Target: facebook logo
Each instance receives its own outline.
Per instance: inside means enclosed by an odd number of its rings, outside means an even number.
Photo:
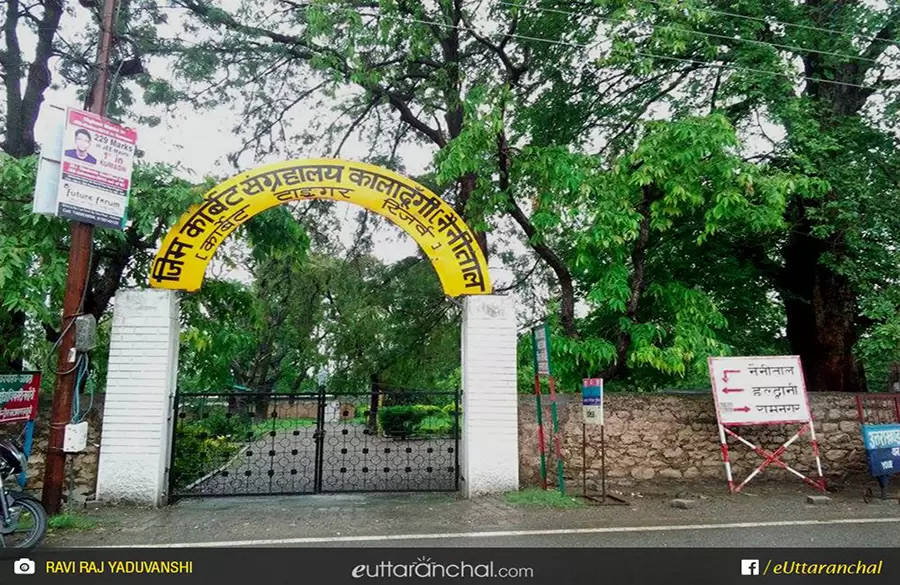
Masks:
[[[741,575],[759,575],[759,560],[745,560],[747,559],[741,561]]]

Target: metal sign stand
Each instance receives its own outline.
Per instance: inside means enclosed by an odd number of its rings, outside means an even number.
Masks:
[[[559,433],[557,398],[555,390],[555,382],[551,374],[548,377],[551,399],[551,410],[553,430],[554,451],[556,459],[558,489],[561,495],[565,495],[564,466]]]
[[[538,428],[538,437],[541,460],[541,475],[542,489],[547,490],[546,444],[543,421],[541,394],[541,375],[547,375],[550,391],[553,441],[557,465],[557,475],[558,487],[561,494],[565,496],[565,488],[563,462],[561,444],[559,436],[558,413],[554,379],[552,375],[550,354],[551,350],[549,330],[545,323],[532,329],[532,336],[534,355],[536,404]]]
[[[582,470],[583,482],[582,499],[603,505],[629,505],[626,500],[607,493],[606,468],[605,462],[606,458],[603,382],[601,378],[583,379],[582,440]],[[599,496],[588,493],[586,480],[587,472],[586,447],[587,441],[586,429],[589,419],[595,425],[599,422],[601,437],[601,492]]]
[[[543,491],[547,489],[546,445],[543,423],[542,402],[541,398],[540,377],[536,373],[535,381],[536,414],[537,418],[539,451],[540,455],[540,465],[541,483]]]
[[[805,387],[799,356],[765,356],[756,357],[709,358],[709,368],[718,421],[719,438],[729,491],[734,494],[739,492],[755,477],[772,464],[786,470],[817,490],[827,492],[819,451]],[[801,424],[799,430],[777,449],[771,452],[748,440],[729,427],[786,425]],[[817,481],[790,467],[781,458],[784,452],[799,438],[809,432],[818,475]],[[732,437],[749,448],[763,459],[762,463],[737,486],[734,481],[729,457],[728,436]]]
[[[885,395],[856,395],[858,419],[869,464],[869,470],[878,483],[881,492],[877,497],[871,487],[866,488],[863,498],[866,503],[896,499],[900,504],[900,495],[890,496],[890,479],[892,475],[900,474],[900,442],[897,437],[900,433],[900,395],[894,394]],[[880,440],[874,440],[876,435],[881,435]],[[885,441],[885,434],[889,440]]]
[[[821,462],[813,425],[805,424],[786,442],[772,453],[754,444],[726,426],[719,424],[721,446],[729,489],[731,493],[738,493],[755,477],[771,464],[781,467],[799,478],[810,486],[823,492],[827,491],[823,474]],[[817,466],[819,481],[814,480],[787,465],[780,458],[789,446],[808,431],[810,434],[812,447]],[[726,434],[738,440],[763,458],[765,460],[740,484],[735,487],[732,475],[729,458],[729,450],[726,438]]]

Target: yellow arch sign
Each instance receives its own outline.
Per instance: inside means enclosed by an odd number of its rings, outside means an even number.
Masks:
[[[484,256],[472,232],[448,204],[421,185],[386,169],[362,163],[333,159],[289,161],[266,166],[235,176],[207,192],[202,203],[188,210],[166,236],[152,264],[150,279],[150,287],[194,292],[200,288],[208,265],[219,245],[238,227],[262,211],[289,201],[319,199],[350,202],[363,207],[388,219],[409,234],[425,252],[434,266],[446,294],[451,296],[491,294],[492,286]]]

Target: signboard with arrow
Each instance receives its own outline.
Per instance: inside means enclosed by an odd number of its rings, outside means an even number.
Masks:
[[[769,356],[765,357],[745,357],[711,358],[710,371],[719,420],[723,424],[731,426],[771,424],[804,423],[810,421],[810,415],[801,365],[798,356]]]
[[[813,487],[824,492],[826,488],[799,356],[743,357],[709,358],[709,369],[718,421],[719,436],[729,489],[733,493],[738,492],[771,464],[783,468]],[[745,438],[732,428],[753,425],[787,425],[800,424],[799,430],[778,448],[771,452]],[[801,436],[809,434],[819,480],[813,479],[787,465],[782,458],[783,452]],[[763,461],[744,481],[736,485],[733,479],[727,438],[736,440],[761,457]]]

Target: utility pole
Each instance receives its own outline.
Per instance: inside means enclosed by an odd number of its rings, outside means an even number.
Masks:
[[[47,450],[42,495],[42,502],[48,514],[52,515],[60,512],[65,475],[66,454],[63,450],[65,428],[72,418],[72,405],[77,373],[73,356],[75,332],[73,322],[83,309],[83,300],[88,283],[93,243],[93,225],[71,220],[71,240],[61,326],[62,335],[59,346],[56,384],[51,412],[49,442]],[[102,17],[97,62],[97,74],[90,97],[90,112],[105,116],[110,56],[117,0],[105,0]]]

